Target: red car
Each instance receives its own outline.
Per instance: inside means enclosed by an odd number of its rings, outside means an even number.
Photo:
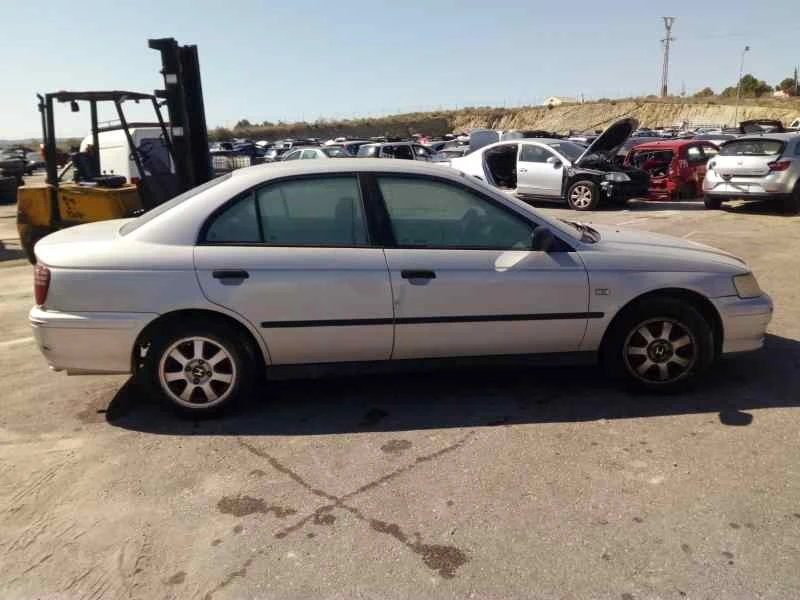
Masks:
[[[719,148],[710,141],[685,139],[687,140],[668,140],[648,142],[633,147],[626,156],[624,164],[646,170],[650,175],[649,198],[655,200],[678,200],[702,197],[702,186],[708,160],[718,154]]]

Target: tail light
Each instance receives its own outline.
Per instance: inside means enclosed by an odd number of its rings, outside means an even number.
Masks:
[[[44,305],[46,300],[49,288],[51,274],[49,268],[44,265],[37,263],[34,269],[34,283],[35,301],[38,306]]]
[[[786,171],[791,165],[791,160],[779,160],[768,163],[768,167],[770,171],[775,172]]]

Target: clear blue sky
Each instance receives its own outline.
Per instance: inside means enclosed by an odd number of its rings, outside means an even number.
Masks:
[[[662,13],[676,16],[670,78],[671,89],[679,92],[683,82],[689,94],[708,84],[717,90],[735,82],[741,48],[751,45],[744,69],[774,85],[790,73],[800,58],[797,30],[797,0],[773,0],[768,3],[738,0],[710,1],[491,0],[324,0],[284,1],[84,0],[69,3],[37,0],[0,0],[2,18],[0,88],[0,139],[40,135],[34,93],[64,89],[128,89],[147,92],[161,86],[159,54],[147,48],[147,38],[170,36],[199,46],[208,126],[231,125],[244,116],[253,122],[362,116],[445,107],[539,103],[547,96],[585,94],[587,99],[655,93],[660,78]],[[89,115],[62,112],[60,135],[84,135]]]

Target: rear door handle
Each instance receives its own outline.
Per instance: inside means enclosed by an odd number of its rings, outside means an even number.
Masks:
[[[527,173],[528,171],[527,169],[523,168],[522,168],[518,170],[522,173]]]
[[[436,275],[434,271],[426,270],[401,270],[401,277],[405,279],[435,279]]]
[[[245,270],[213,270],[212,275],[215,279],[222,280],[240,280],[249,278],[249,273]]]

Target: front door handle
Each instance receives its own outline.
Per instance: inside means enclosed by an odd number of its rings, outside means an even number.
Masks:
[[[436,278],[436,275],[434,271],[426,270],[401,270],[401,276],[403,279],[416,280],[420,280],[425,279],[427,280]]]
[[[249,278],[249,273],[245,270],[235,270],[214,270],[212,273],[213,278],[220,280],[241,280]]]

